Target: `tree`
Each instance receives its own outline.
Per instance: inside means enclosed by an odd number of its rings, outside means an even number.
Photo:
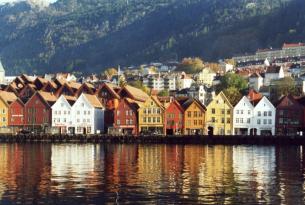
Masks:
[[[135,80],[137,81],[133,81],[129,83],[129,85],[134,87],[140,89],[148,94],[150,93],[150,89],[148,88],[144,85],[143,86],[143,82],[139,80]]]
[[[301,95],[302,91],[298,89],[296,83],[294,79],[290,77],[286,77],[279,80],[277,80],[271,81],[270,88],[270,98],[272,102],[275,102],[281,97],[289,94],[297,96]]]
[[[191,74],[200,72],[204,67],[204,63],[200,58],[196,57],[197,58],[184,58],[180,64],[178,66],[176,70],[179,71],[183,71]]]
[[[224,90],[233,87],[237,89],[238,91],[242,91],[246,89],[247,89],[248,85],[247,81],[244,78],[237,74],[233,73],[227,73],[223,76],[222,76],[220,81],[221,81],[220,85],[218,86],[218,90]]]
[[[118,83],[120,87],[124,87],[127,83],[125,77],[122,75],[120,75],[118,81]]]
[[[242,95],[238,89],[234,87],[230,87],[228,88],[223,91],[226,96],[230,102],[233,106],[237,104],[242,97]]]
[[[169,96],[169,91],[166,89],[163,90],[158,93],[158,96]]]
[[[106,75],[108,79],[110,79],[114,76],[119,74],[118,73],[116,69],[114,68],[108,68],[104,71],[104,75]]]

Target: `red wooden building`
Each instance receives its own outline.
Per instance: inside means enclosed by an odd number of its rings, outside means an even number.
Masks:
[[[169,103],[166,107],[164,117],[165,121],[164,122],[165,131],[167,135],[180,134],[182,134],[183,130],[183,124],[184,120],[183,117],[184,111],[180,104],[176,100],[172,99],[171,99]]]
[[[304,130],[304,106],[301,104],[304,99],[295,99],[293,96],[289,95],[281,98],[278,103],[276,107],[276,134],[279,135],[295,135],[299,132]]]
[[[137,111],[139,107],[139,102],[133,100],[128,98],[124,98],[120,100],[120,101],[117,108],[115,109],[114,116],[114,128],[120,132],[120,133],[127,134],[138,135],[138,113]]]
[[[113,84],[107,83],[103,83],[100,87],[96,92],[95,94],[101,99],[102,99],[102,103],[105,108],[104,121],[105,124],[104,124],[106,132],[108,131],[108,128],[113,127],[114,121],[114,112],[115,110],[118,106],[120,97],[117,92],[121,89],[117,86]]]
[[[45,131],[45,129],[51,127],[52,114],[51,107],[55,102],[56,102],[57,98],[56,96],[50,93],[41,91],[37,91],[28,101],[25,105],[24,108],[24,126],[28,129],[30,130]]]
[[[8,126],[15,128],[19,128],[21,129],[24,125],[24,106],[23,102],[19,99],[16,100],[10,104],[8,112]]]

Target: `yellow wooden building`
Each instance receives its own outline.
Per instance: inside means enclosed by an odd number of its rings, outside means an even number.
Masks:
[[[12,92],[0,91],[0,127],[7,127],[8,125],[8,112],[10,103],[11,103],[16,100],[17,100],[17,96]]]
[[[231,135],[232,133],[233,121],[233,107],[223,92],[220,92],[209,104],[207,107],[206,120],[206,127],[209,132],[209,133],[213,133],[215,135]]]
[[[204,134],[205,134],[204,127],[205,129],[205,114],[206,110],[205,106],[200,103],[200,101],[192,98],[186,98],[184,99],[177,99],[180,104],[184,110],[184,123],[183,132],[185,135]]]
[[[154,133],[157,134],[164,134],[164,108],[156,96],[151,96],[142,104],[141,104],[139,110],[138,108],[139,122],[138,126],[139,128],[139,133],[148,134]]]

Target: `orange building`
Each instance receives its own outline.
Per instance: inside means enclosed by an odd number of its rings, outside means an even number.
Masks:
[[[201,102],[197,100],[192,98],[180,98],[182,99],[178,99],[178,101],[184,110],[184,126],[183,133],[187,135],[198,134],[203,134],[206,132],[204,131],[205,125],[205,117],[206,107],[200,103]]]

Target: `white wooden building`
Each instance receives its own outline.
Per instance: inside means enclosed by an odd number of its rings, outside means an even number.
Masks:
[[[233,128],[235,136],[236,135],[275,135],[275,120],[276,110],[272,103],[264,96],[258,101],[250,101],[245,95],[238,103],[234,108],[233,119]]]
[[[73,127],[74,125],[75,133],[78,134],[93,134],[100,133],[104,132],[104,110],[105,110],[100,100],[94,95],[85,94],[81,94],[77,100],[72,107]]]
[[[72,134],[74,133],[73,120],[72,105],[75,103],[76,99],[75,97],[61,95],[57,100],[55,104],[52,107],[52,127],[54,128],[58,128],[58,131],[63,134],[70,133],[68,134]]]

